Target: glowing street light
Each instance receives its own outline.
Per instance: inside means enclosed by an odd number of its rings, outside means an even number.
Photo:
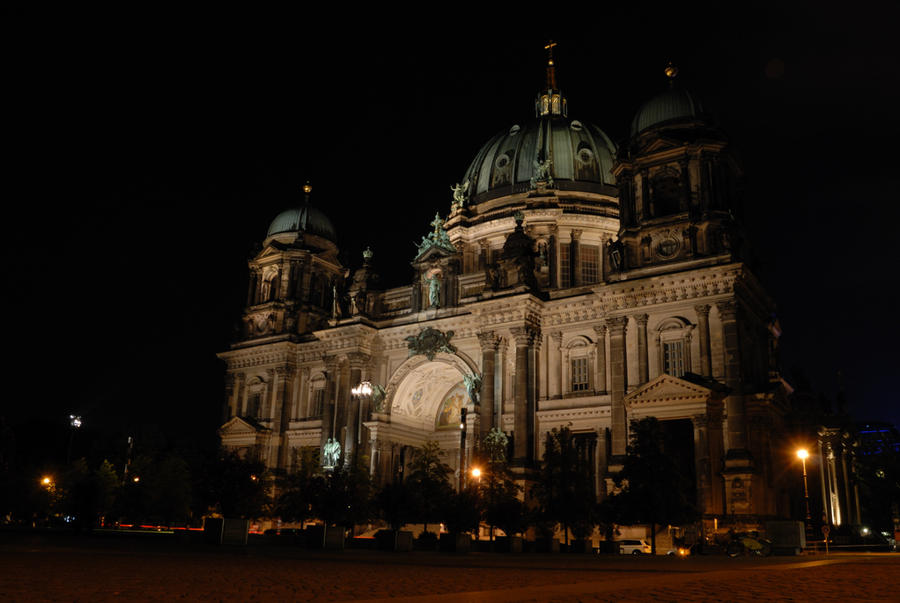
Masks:
[[[40,481],[40,482],[44,487],[51,488],[53,484],[52,478],[49,476],[44,476]]]
[[[796,451],[797,457],[801,460],[803,476],[804,494],[806,514],[805,521],[805,529],[808,541],[810,539],[811,531],[811,516],[810,511],[808,490],[806,466],[806,460],[809,455],[808,450],[801,448]]]

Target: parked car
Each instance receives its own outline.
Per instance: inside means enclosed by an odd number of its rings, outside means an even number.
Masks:
[[[626,539],[618,541],[620,554],[630,554],[634,555],[649,554],[653,553],[651,545],[642,539]]]

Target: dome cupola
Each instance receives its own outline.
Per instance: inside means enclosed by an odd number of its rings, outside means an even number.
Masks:
[[[465,188],[468,205],[534,189],[536,181],[544,181],[553,189],[612,194],[615,181],[611,173],[617,149],[607,135],[597,126],[569,118],[567,101],[557,85],[552,49],[556,44],[552,42],[545,47],[550,54],[548,61],[546,86],[537,96],[535,103],[536,119],[522,124],[516,124],[492,137],[480,149],[466,171],[461,186]]]
[[[664,72],[669,81],[669,85],[667,90],[646,102],[640,107],[632,121],[630,135],[634,137],[651,128],[687,124],[706,121],[706,115],[700,100],[687,90],[677,85],[676,80],[678,69],[669,62]]]
[[[280,213],[271,223],[267,232],[267,237],[288,233],[303,233],[321,237],[333,243],[338,242],[335,229],[328,217],[320,210],[311,205],[309,199],[312,188],[308,183],[303,187],[304,195],[304,202],[296,207],[290,208]]]

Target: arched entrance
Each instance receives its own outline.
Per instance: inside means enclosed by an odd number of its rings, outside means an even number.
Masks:
[[[422,355],[412,356],[396,370],[387,384],[384,407],[389,416],[387,421],[379,421],[375,429],[375,447],[379,452],[378,471],[383,476],[394,475],[401,470],[397,463],[407,464],[411,460],[410,449],[420,447],[428,440],[437,441],[445,454],[443,460],[457,472],[461,465],[461,438],[460,420],[462,407],[469,410],[466,422],[468,432],[477,433],[477,418],[464,378],[477,375],[474,365],[468,358],[458,354],[439,353],[431,360]],[[466,452],[471,451],[475,439],[469,438],[465,443]]]

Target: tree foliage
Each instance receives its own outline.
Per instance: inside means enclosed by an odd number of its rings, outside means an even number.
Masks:
[[[539,472],[539,480],[531,492],[538,502],[538,520],[545,532],[549,532],[552,525],[561,523],[567,543],[569,530],[578,538],[587,538],[596,523],[596,498],[591,468],[587,457],[579,452],[573,434],[566,426],[561,429],[554,429],[547,433],[545,440],[545,448]]]
[[[418,501],[416,508],[416,517],[419,522],[424,524],[426,532],[428,523],[440,523],[444,502],[453,491],[448,479],[452,472],[452,468],[441,460],[441,447],[436,441],[427,441],[422,447],[417,450],[411,465],[411,471],[408,479],[409,485],[416,494]]]
[[[697,510],[690,502],[690,482],[680,471],[672,457],[663,448],[664,437],[662,424],[654,417],[631,421],[630,428],[630,442],[623,468],[616,481],[624,490],[610,500],[619,524],[651,524],[651,544],[655,552],[655,525],[677,525],[695,521],[698,516]]]

